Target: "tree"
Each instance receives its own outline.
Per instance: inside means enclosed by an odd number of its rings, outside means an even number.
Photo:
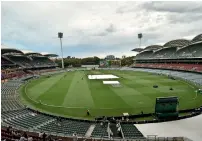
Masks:
[[[96,57],[97,56],[84,58],[83,59],[79,58],[75,58],[75,57],[68,56],[67,58],[64,58],[64,66],[67,67],[71,65],[74,67],[81,67],[81,65],[99,65],[100,61],[100,58]],[[56,60],[56,62],[60,68],[61,66],[61,59],[57,59],[59,60]]]
[[[136,56],[132,56],[128,57],[121,59],[121,65],[124,66],[129,66],[133,64],[134,60],[134,57]]]

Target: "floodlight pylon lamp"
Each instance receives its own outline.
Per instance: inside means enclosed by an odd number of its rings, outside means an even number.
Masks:
[[[62,69],[64,69],[64,65],[63,54],[63,50],[62,43],[63,33],[62,32],[58,32],[58,38],[60,38],[61,51],[61,55],[62,59],[61,58],[62,64]]]
[[[141,46],[141,38],[143,37],[142,33],[139,33],[138,36],[139,41],[140,39],[139,45],[139,49]]]

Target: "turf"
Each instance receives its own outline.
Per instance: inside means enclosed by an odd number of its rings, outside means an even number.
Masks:
[[[21,89],[22,95],[22,100],[28,105],[32,107],[41,111],[63,116],[67,117],[86,118],[90,118],[86,116],[86,110],[89,109],[91,113],[92,117],[103,116],[103,115],[110,116],[115,116],[122,115],[122,113],[126,112],[130,114],[139,114],[143,111],[145,113],[154,113],[155,101],[156,97],[179,96],[179,109],[181,110],[194,108],[198,107],[202,105],[202,95],[198,95],[197,98],[195,91],[197,87],[193,85],[183,81],[179,80],[172,80],[165,76],[161,76],[149,73],[143,72],[123,71],[99,70],[92,70],[90,71],[80,71],[68,72],[52,76],[48,78],[46,77],[42,77],[39,79],[34,80],[29,83]],[[104,85],[101,80],[89,80],[87,76],[89,74],[112,74],[118,76],[122,87],[114,87],[110,85]],[[153,88],[153,85],[158,85],[160,88]],[[173,91],[169,90],[170,87],[172,87]]]

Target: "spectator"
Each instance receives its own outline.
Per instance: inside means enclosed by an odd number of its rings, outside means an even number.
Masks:
[[[77,141],[78,139],[77,134],[75,132],[73,135],[73,141]]]
[[[7,132],[10,133],[11,133],[11,131],[12,127],[10,126],[7,128]]]
[[[44,132],[42,136],[43,140],[44,141],[45,141],[47,136]]]
[[[24,131],[22,138],[21,136],[19,141],[27,141],[28,139],[27,133],[25,132]]]
[[[40,132],[39,134],[39,138],[42,138],[43,134],[43,132]]]
[[[116,125],[117,128],[121,127],[120,126],[119,121]]]
[[[28,141],[33,141],[33,138],[32,137],[28,137]]]
[[[103,126],[103,122],[101,122],[100,125]]]

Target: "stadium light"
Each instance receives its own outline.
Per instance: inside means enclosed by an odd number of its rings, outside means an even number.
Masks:
[[[139,48],[141,47],[141,43],[142,33],[139,33],[138,35],[138,39],[140,39]]]
[[[60,38],[61,51],[62,61],[62,69],[64,69],[64,65],[63,54],[63,50],[62,43],[63,33],[62,32],[58,32],[58,38]]]

